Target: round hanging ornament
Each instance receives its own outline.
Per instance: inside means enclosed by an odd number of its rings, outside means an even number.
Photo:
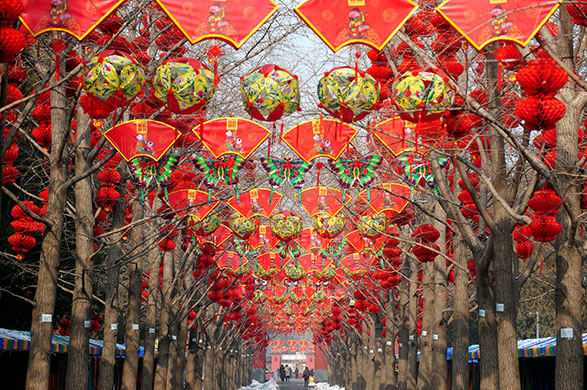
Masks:
[[[357,224],[358,229],[360,234],[366,237],[371,238],[376,238],[386,231],[387,227],[387,221],[386,217],[384,213],[379,213],[372,216],[367,215],[361,216]]]
[[[233,214],[229,220],[229,227],[232,232],[240,239],[245,240],[249,238],[256,232],[257,228],[257,224],[253,221],[241,216],[237,214]]]
[[[159,100],[167,104],[170,111],[176,114],[190,114],[205,109],[212,99],[216,89],[216,78],[213,72],[200,62],[194,59],[188,58],[176,58],[171,60],[165,61],[156,69],[153,81],[153,93]]]
[[[317,234],[326,239],[332,239],[338,236],[343,230],[345,226],[345,222],[343,217],[337,216],[331,216],[326,213],[319,213],[313,217],[313,227]]]
[[[141,91],[145,82],[144,70],[139,66],[133,58],[126,54],[111,50],[107,50],[92,58],[90,62],[90,68],[83,77],[83,86],[90,96],[88,103],[92,104],[109,106],[115,108],[128,105]]]
[[[326,73],[320,80],[318,84],[318,95],[320,102],[319,107],[324,108],[330,115],[349,123],[363,119],[370,111],[379,100],[379,86],[376,80],[370,75],[361,70],[349,67],[337,67]]]
[[[290,211],[283,211],[274,215],[271,219],[271,230],[274,235],[279,239],[283,241],[287,242],[294,238],[300,236],[302,229],[302,219],[296,214]]]
[[[399,115],[402,119],[413,122],[426,121],[431,121],[440,118],[452,105],[454,98],[454,89],[450,86],[448,77],[443,72],[433,68],[421,68],[411,71],[407,71],[394,82],[391,89],[392,98],[396,105],[400,111]]]
[[[286,70],[276,65],[268,64],[257,68],[245,76],[241,78],[241,96],[245,109],[253,118],[264,121],[275,121],[300,109],[300,98],[298,77],[292,74]]]

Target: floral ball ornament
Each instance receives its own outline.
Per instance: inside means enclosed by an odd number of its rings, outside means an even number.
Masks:
[[[213,233],[221,225],[221,221],[218,215],[213,213],[208,215],[202,219],[195,217],[191,217],[190,224],[191,228],[197,235],[202,236],[207,236]]]
[[[363,71],[348,67],[339,67],[333,69],[325,74],[320,80],[318,84],[318,95],[320,102],[319,107],[324,108],[330,115],[349,123],[363,119],[379,100],[379,86],[376,80],[370,75]]]
[[[300,109],[300,98],[298,77],[292,74],[286,70],[276,65],[269,64],[257,68],[245,76],[241,78],[241,96],[245,109],[253,118],[264,121],[275,121]]]
[[[331,216],[326,213],[321,213],[314,216],[313,221],[313,227],[317,234],[326,239],[332,239],[336,237],[343,231],[345,226],[345,222],[343,218],[338,216]]]
[[[99,56],[93,57],[90,62],[90,68],[83,78],[83,86],[95,103],[110,106],[114,109],[118,107],[122,107],[127,105],[142,91],[145,80],[144,71],[134,59],[125,54],[110,50],[102,52]]]
[[[387,227],[387,220],[385,214],[381,213],[373,216],[372,217],[368,215],[361,216],[357,225],[360,234],[366,237],[373,239],[379,237],[382,233],[386,231]]]
[[[214,73],[198,61],[190,58],[176,58],[168,61],[164,61],[156,70],[153,80],[153,92],[156,98],[167,104],[170,111],[176,114],[190,114],[205,109],[212,99],[215,92],[217,83]]]
[[[249,238],[256,232],[258,225],[257,221],[253,221],[241,216],[237,214],[233,214],[229,220],[229,227],[232,232],[240,239],[245,240]]]
[[[399,113],[400,117],[405,120],[412,122],[436,120],[445,114],[446,110],[452,106],[455,94],[454,89],[450,86],[448,77],[438,70],[431,68],[424,68],[406,72],[393,83],[391,90],[392,98],[399,110],[404,111]]]
[[[298,281],[302,279],[306,276],[306,273],[302,267],[298,265],[290,265],[285,268],[285,272],[288,278],[292,281]]]
[[[284,211],[274,215],[271,219],[271,230],[274,235],[279,239],[283,241],[287,242],[294,238],[300,236],[302,229],[302,219],[296,214],[292,212],[288,211]]]

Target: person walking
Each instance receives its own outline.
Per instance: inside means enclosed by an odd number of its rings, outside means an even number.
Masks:
[[[286,382],[289,381],[290,378],[292,373],[291,368],[286,363],[285,370],[285,378]]]
[[[294,378],[296,378],[296,380],[299,376],[299,369],[300,368],[296,367],[294,373]]]
[[[308,387],[310,378],[310,371],[307,366],[306,366],[304,370],[302,375],[304,380],[304,387]]]
[[[279,369],[279,375],[282,383],[285,379],[285,368],[282,363]]]

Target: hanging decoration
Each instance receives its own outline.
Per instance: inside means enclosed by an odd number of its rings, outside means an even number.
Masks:
[[[230,198],[226,203],[234,210],[244,217],[249,218],[254,216],[261,217],[270,218],[276,208],[284,196],[278,192],[264,188],[254,188],[248,191]]]
[[[389,212],[401,213],[409,203],[411,198],[411,188],[405,185],[397,183],[382,183],[373,188],[370,189],[370,194],[368,194],[367,189],[358,194],[363,200],[367,202],[370,207],[378,213],[383,213],[387,214]]]
[[[245,76],[241,78],[241,96],[245,109],[253,118],[263,121],[275,121],[300,109],[300,98],[298,77],[292,74],[286,70],[276,65],[268,64],[257,68]]]
[[[318,83],[318,97],[320,101],[319,107],[324,109],[332,116],[339,119],[344,122],[351,123],[362,119],[369,114],[370,111],[379,100],[379,86],[375,79],[370,75],[361,70],[349,67],[339,67],[325,73]]]
[[[36,241],[34,234],[38,232],[43,232],[45,227],[43,223],[37,222],[18,205],[15,205],[11,211],[11,215],[15,220],[10,224],[14,229],[15,233],[8,237],[8,242],[12,247],[13,251],[18,252],[17,259],[20,260],[24,260],[26,253],[36,245]],[[30,201],[24,201],[23,204],[26,208],[34,214],[40,215],[40,208]]]
[[[328,119],[319,119],[301,123],[291,128],[281,136],[281,139],[301,157],[304,161],[309,162],[318,157],[327,157],[336,160],[348,146],[357,133],[357,129],[347,124],[340,121]]]
[[[155,69],[155,73],[152,83],[154,96],[162,102],[167,104],[167,106],[172,113],[179,114],[190,114],[199,111],[205,110],[212,99],[214,95],[217,83],[215,74],[199,61],[191,58],[176,58],[163,61],[161,65]]]
[[[352,200],[351,195],[343,196],[343,191],[332,187],[319,186],[305,189],[298,196],[302,206],[311,217],[315,216],[317,214],[327,214],[331,216],[337,215],[342,210],[346,204]]]
[[[246,159],[268,138],[271,133],[268,129],[250,120],[236,117],[227,117],[207,121],[200,124],[192,129],[193,133],[198,137],[216,159],[227,154],[240,156],[241,158]]]
[[[220,225],[220,219],[217,214],[211,212],[218,206],[219,201],[214,198],[210,198],[206,192],[194,189],[182,189],[169,192],[167,199],[167,203],[171,209],[175,212],[178,217],[182,217],[188,214],[188,220],[187,224],[194,233],[200,236],[208,236],[214,232]]]
[[[167,15],[192,44],[209,39],[220,39],[238,49],[277,11],[278,5],[271,0],[253,0],[239,1],[235,0],[209,1],[195,0],[187,3],[174,0],[157,0],[157,2]]]
[[[274,157],[267,158],[263,157],[260,160],[264,169],[269,173],[269,182],[272,186],[277,187],[287,181],[296,189],[301,190],[304,183],[304,175],[309,171],[312,166],[312,164],[299,159],[292,160],[291,158],[287,158],[282,159]]]
[[[436,228],[428,224],[421,225],[413,232],[411,236],[418,244],[413,246],[412,252],[417,258],[422,263],[434,261],[440,252],[440,247],[435,243],[440,237],[440,233]]]
[[[233,213],[228,220],[229,227],[235,236],[236,236],[242,240],[246,240],[250,237],[256,232],[258,225],[257,220],[247,218],[242,216],[237,213]]]
[[[154,182],[165,188],[169,185],[172,173],[178,159],[177,155],[167,153],[180,134],[175,128],[164,123],[151,120],[131,120],[117,125],[105,132],[104,136],[127,162],[132,173],[134,182],[142,191]]]
[[[0,4],[0,8],[2,13],[2,25],[0,25],[0,63],[10,63],[15,61],[15,56],[22,51],[25,46],[25,38],[22,32],[12,27],[15,21],[17,20],[24,9],[23,4],[20,0],[14,0],[12,1],[4,1]]]
[[[426,185],[435,187],[436,183],[434,174],[429,160],[419,153],[406,153],[396,157],[401,167],[404,174],[404,179],[410,184],[414,186],[417,185],[424,186]],[[449,164],[451,160],[449,156],[443,155],[438,156],[438,161],[441,168],[446,168]]]
[[[417,9],[418,5],[408,0],[385,0],[376,2],[336,0],[332,1],[318,0],[306,0],[297,6],[294,11],[324,42],[334,52],[347,45],[360,43],[379,50],[384,47]]]
[[[285,242],[289,242],[294,238],[299,237],[303,229],[302,224],[302,219],[296,214],[290,211],[282,211],[272,216],[271,221],[271,230],[274,235],[281,240]]]
[[[244,159],[237,155],[229,155],[216,159],[211,157],[201,156],[195,157],[194,162],[197,168],[204,173],[204,182],[211,195],[211,191],[219,183],[223,183],[230,186],[234,186],[235,191],[239,192],[236,186],[238,182],[238,171],[244,164]]]
[[[357,227],[360,234],[368,238],[373,239],[377,238],[387,231],[387,220],[385,215],[381,213],[382,214],[364,215],[360,217],[357,223]]]
[[[98,25],[118,8],[125,0],[96,0],[91,3],[91,6],[80,0],[33,0],[24,3],[24,9],[20,18],[23,24],[32,36],[36,37],[48,31],[62,31],[72,35],[80,41],[93,31]]]
[[[411,151],[415,151],[416,137],[414,129],[416,124],[398,117],[393,117],[377,124],[369,129],[375,137],[396,157],[403,153]],[[426,147],[421,147],[417,150],[421,153],[425,153],[428,151]]]
[[[142,91],[145,81],[144,71],[130,55],[107,49],[91,59],[90,66],[83,79],[83,87],[87,93],[80,100],[80,104],[86,113],[95,119],[105,118],[116,109],[127,105]]]
[[[448,109],[452,106],[454,98],[454,89],[450,86],[448,77],[441,71],[433,68],[421,68],[413,70],[407,71],[395,80],[391,88],[391,99],[398,108],[400,117],[405,120],[413,122],[421,122],[436,120],[446,113]]]
[[[437,12],[441,15],[466,39],[478,50],[495,41],[506,40],[512,41],[522,46],[526,46],[559,7],[561,1],[545,2],[537,0],[482,1],[470,0],[447,0],[437,7]]]
[[[345,226],[345,220],[343,216],[337,216],[339,215],[332,216],[326,213],[320,213],[313,216],[312,222],[312,226],[315,231],[323,238],[328,239],[332,239],[336,237],[344,230]]]
[[[326,249],[328,245],[330,240],[322,237],[318,234],[314,228],[304,228],[296,240],[297,244],[306,252],[313,252],[317,250],[322,250]]]
[[[562,225],[555,219],[562,204],[562,199],[548,186],[546,186],[535,192],[527,205],[534,211],[533,220],[528,226],[526,230],[536,242],[550,242],[555,240],[557,235],[563,230]]]
[[[375,172],[379,167],[383,158],[378,155],[371,155],[368,157],[361,158],[357,157],[349,158],[342,157],[336,160],[330,160],[330,168],[339,175],[339,183],[344,189],[348,189],[354,186],[369,187],[375,179]],[[343,200],[345,196],[343,191]]]

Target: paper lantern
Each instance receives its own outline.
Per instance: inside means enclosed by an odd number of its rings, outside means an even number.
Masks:
[[[128,105],[137,95],[142,89],[145,82],[144,71],[135,61],[124,54],[110,50],[106,50],[99,55],[92,58],[90,62],[91,69],[84,75],[83,84],[85,90],[93,97],[113,107],[120,107]]]
[[[269,64],[258,67],[247,75],[241,78],[241,96],[245,109],[253,118],[264,121],[274,121],[291,114],[299,109],[300,100],[298,76],[292,74],[286,70],[276,65]]]
[[[214,213],[206,215],[202,220],[195,216],[190,216],[190,223],[194,223],[191,226],[192,230],[196,232],[197,235],[202,236],[208,236],[216,231],[216,229],[221,225],[221,221],[218,215]]]
[[[452,105],[454,98],[454,90],[450,87],[448,78],[440,71],[433,68],[420,68],[415,70],[406,72],[393,83],[391,90],[392,98],[396,105],[400,111],[400,117],[405,120],[413,122],[424,121],[431,121],[440,118]]]
[[[348,67],[339,67],[325,73],[318,83],[318,95],[320,102],[319,107],[324,108],[330,115],[349,123],[363,119],[375,105],[379,99],[379,86],[375,79],[370,75],[363,71]]]
[[[153,80],[153,93],[158,99],[167,104],[170,111],[177,114],[189,114],[204,109],[212,99],[214,95],[216,87],[216,82],[214,73],[197,60],[189,58],[176,58],[168,61],[164,61],[156,70]]]
[[[245,240],[252,236],[256,232],[257,224],[253,221],[239,215],[235,213],[230,217],[229,222],[229,226],[231,230],[235,235],[241,239]]]
[[[380,213],[373,216],[365,215],[360,217],[357,227],[361,235],[371,238],[376,238],[386,231],[387,227],[387,220],[384,213]]]
[[[326,213],[319,213],[313,217],[313,227],[317,234],[326,239],[331,239],[336,237],[344,230],[345,224],[344,218],[336,215],[332,216]]]
[[[274,215],[271,219],[271,230],[274,235],[279,239],[283,241],[289,241],[293,238],[297,237],[301,234],[302,228],[302,219],[296,214],[292,212],[288,211],[284,211]]]

